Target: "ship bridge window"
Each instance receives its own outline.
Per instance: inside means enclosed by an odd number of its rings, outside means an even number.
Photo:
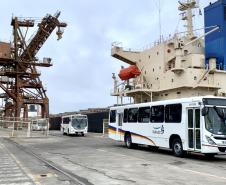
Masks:
[[[184,50],[184,55],[188,55],[188,50]]]

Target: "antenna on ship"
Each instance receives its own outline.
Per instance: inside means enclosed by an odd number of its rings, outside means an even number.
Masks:
[[[159,28],[160,40],[160,44],[162,41],[162,31],[161,18],[161,0],[159,0],[159,5],[158,3],[159,9]]]
[[[161,44],[162,40],[162,31],[161,16],[161,0],[157,0],[158,2],[155,1],[156,6],[158,9],[158,13],[159,15],[158,14],[159,18],[159,41]]]
[[[183,12],[181,13],[182,17],[182,21],[183,20],[187,21],[187,24],[185,25],[187,28],[187,36],[191,39],[195,38],[194,37],[193,26],[193,16],[194,16],[192,12],[192,11],[194,8],[198,8],[199,7],[198,5],[198,1],[194,0],[182,0],[184,1],[179,1],[179,5],[180,4],[178,9]]]

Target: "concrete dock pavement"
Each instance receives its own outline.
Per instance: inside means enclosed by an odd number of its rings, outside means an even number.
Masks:
[[[145,147],[140,147],[130,150],[124,147],[123,143],[112,141],[106,137],[102,137],[102,134],[96,134],[88,133],[85,137],[75,136],[70,136],[62,135],[59,131],[55,131],[45,138],[15,138],[0,140],[14,154],[17,159],[27,170],[30,175],[32,180],[42,184],[64,184],[107,185],[143,185],[152,184],[163,185],[167,184],[186,185],[221,185],[226,183],[226,156],[218,156],[214,159],[210,160],[201,155],[189,155],[184,158],[178,158],[173,156],[171,151],[165,150],[152,151]],[[48,164],[34,158],[33,154],[47,161]],[[61,173],[55,169],[55,170],[48,165],[54,165],[67,175]],[[41,177],[42,174],[46,177]]]
[[[18,185],[22,184],[27,185],[32,185],[36,184],[34,182],[24,170],[20,163],[13,154],[8,151],[8,149],[3,145],[5,144],[0,143],[0,183],[1,185],[5,184],[10,185],[10,184],[14,185]]]
[[[41,185],[81,185],[85,185],[79,181],[71,176],[68,177],[66,173],[55,166],[55,165],[32,152],[32,150],[28,148],[24,147],[16,142],[21,138],[30,140],[26,137],[12,137],[8,136],[8,131],[2,131],[0,137],[0,184],[19,185],[34,185],[32,184]],[[32,137],[37,141],[46,140],[42,137]]]

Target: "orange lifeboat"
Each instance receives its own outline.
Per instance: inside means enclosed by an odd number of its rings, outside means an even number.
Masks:
[[[119,76],[121,80],[128,80],[132,78],[136,78],[135,77],[140,75],[141,73],[137,66],[136,65],[132,65],[127,68],[124,68],[120,70]]]

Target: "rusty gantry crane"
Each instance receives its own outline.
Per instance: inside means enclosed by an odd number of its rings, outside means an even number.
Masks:
[[[57,32],[58,40],[61,38],[63,33],[62,28],[67,26],[67,24],[59,21],[60,12],[58,12],[53,16],[48,14],[37,24],[38,28],[35,34],[29,39],[27,39],[28,33],[29,28],[34,27],[36,20],[31,18],[20,18],[16,17],[12,18],[11,26],[13,27],[13,43],[0,43],[0,44],[4,45],[3,50],[4,54],[0,53],[0,86],[4,93],[2,93],[0,97],[5,99],[5,117],[21,117],[21,112],[23,108],[23,117],[28,117],[28,105],[33,104],[41,106],[41,116],[44,118],[49,116],[49,100],[46,94],[46,90],[43,86],[42,82],[39,78],[41,74],[37,71],[37,67],[48,67],[52,66],[50,58],[44,58],[41,62],[36,56],[36,55],[53,31],[57,28]]]

